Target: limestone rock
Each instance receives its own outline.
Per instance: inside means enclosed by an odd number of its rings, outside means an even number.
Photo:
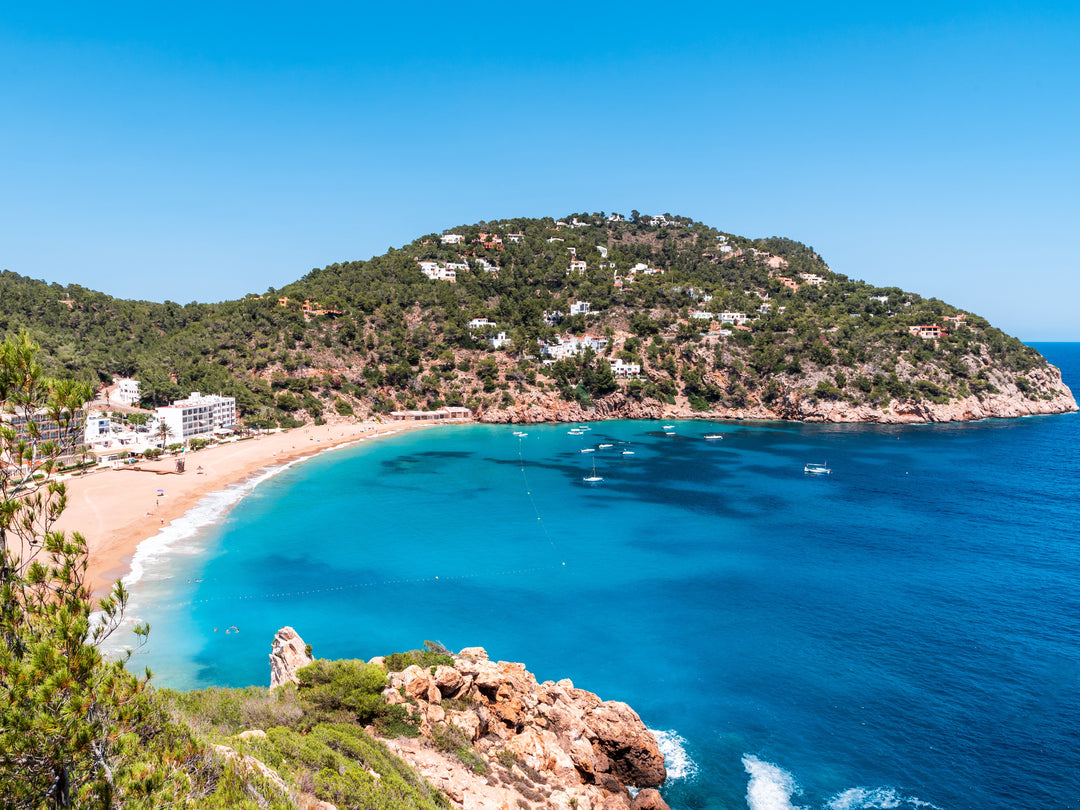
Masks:
[[[389,675],[384,695],[392,702],[404,703],[410,714],[420,720],[420,740],[385,740],[386,744],[447,794],[456,808],[516,808],[520,802],[565,810],[632,810],[634,800],[626,787],[650,788],[662,785],[667,775],[657,742],[636,713],[624,703],[603,700],[597,695],[575,687],[569,679],[540,684],[523,664],[490,660],[484,648],[472,647],[454,656],[454,664],[425,669],[414,665]],[[474,744],[474,749],[491,770],[483,779],[454,758],[439,751],[432,738],[449,733],[459,734]],[[666,807],[655,790],[640,793],[640,810],[662,810]]]
[[[292,627],[286,626],[279,630],[273,639],[270,657],[271,676],[270,690],[287,683],[297,683],[296,671],[301,668],[313,662],[314,658],[306,652],[306,646],[302,639]]]
[[[658,791],[652,788],[647,788],[640,791],[634,799],[630,810],[671,810]]]
[[[666,778],[664,760],[655,737],[649,732],[635,712],[625,703],[610,701],[599,705],[586,715],[586,720],[595,735],[595,743],[612,763],[611,772],[623,782],[640,787],[656,787],[662,784]]]

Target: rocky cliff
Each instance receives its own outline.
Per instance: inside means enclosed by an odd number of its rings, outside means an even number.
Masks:
[[[388,702],[401,704],[419,721],[420,739],[385,739],[387,746],[415,768],[458,807],[479,810],[542,806],[562,810],[661,810],[667,807],[656,790],[666,779],[664,760],[655,738],[634,711],[624,703],[604,701],[592,693],[574,687],[570,680],[540,683],[521,663],[491,662],[483,648],[467,648],[454,657],[454,663],[425,669],[415,665],[391,674],[384,695]],[[461,758],[445,752],[456,746],[471,753]],[[640,789],[633,796],[628,788]]]
[[[1069,387],[1065,385],[1057,367],[1032,369],[1024,380],[1026,390],[1021,390],[1015,378],[1005,374],[991,374],[996,391],[936,402],[929,398],[917,399],[902,397],[882,405],[854,404],[844,398],[828,399],[809,395],[805,384],[790,388],[771,403],[751,402],[742,407],[715,405],[708,411],[693,410],[686,397],[676,397],[673,405],[650,398],[637,399],[620,392],[595,400],[588,408],[578,402],[565,400],[554,393],[532,391],[518,394],[515,404],[502,408],[481,410],[478,421],[490,423],[584,422],[611,419],[739,419],[845,423],[907,424],[974,421],[984,419],[1059,414],[1078,411],[1077,403]]]

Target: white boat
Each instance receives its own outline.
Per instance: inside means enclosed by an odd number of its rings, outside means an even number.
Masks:
[[[672,430],[674,426],[672,425],[665,425],[663,426],[662,426],[665,431],[670,430]]]
[[[568,431],[569,436],[570,435],[582,435],[583,433],[584,432],[579,429],[575,428]]]
[[[584,448],[579,451],[581,453],[591,453],[595,452],[595,448]]]
[[[706,434],[703,438],[707,440],[724,439],[723,434]]]
[[[526,432],[519,431],[515,431],[513,435],[520,437],[524,437],[528,435]]]
[[[621,455],[633,455],[635,451],[629,450],[623,450]]]
[[[824,474],[831,474],[831,470],[826,463],[807,463],[804,467],[804,473],[817,475]]]
[[[676,435],[676,432],[672,431],[667,431],[666,430],[665,435],[672,436]]]
[[[598,483],[603,481],[603,478],[596,474],[595,463],[595,457],[593,463],[592,475],[590,476],[583,477],[583,481],[587,483]]]
[[[598,445],[598,448],[602,449],[609,448],[613,446],[611,443],[602,443]]]

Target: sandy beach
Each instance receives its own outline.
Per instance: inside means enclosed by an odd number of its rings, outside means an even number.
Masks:
[[[87,582],[99,597],[107,591],[115,580],[128,573],[132,555],[142,541],[156,534],[161,527],[184,515],[206,495],[243,480],[261,470],[368,438],[430,426],[430,424],[400,422],[385,424],[367,422],[312,425],[207,448],[186,455],[186,472],[176,475],[174,456],[135,465],[141,468],[98,471],[68,480],[68,506],[55,527],[66,532],[78,531],[86,538],[89,552]]]

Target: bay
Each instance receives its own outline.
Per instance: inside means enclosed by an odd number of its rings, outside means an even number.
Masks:
[[[153,625],[149,645],[134,661],[153,668],[158,684],[182,688],[265,684],[271,636],[282,625],[293,625],[320,657],[370,657],[436,640],[452,649],[483,645],[495,659],[522,661],[542,680],[571,677],[577,686],[631,704],[662,739],[672,773],[663,795],[674,808],[1069,808],[1080,804],[1080,534],[1075,517],[1080,487],[1080,417],[1070,415],[966,424],[899,427],[674,421],[672,434],[652,422],[598,422],[578,437],[564,425],[528,426],[520,439],[505,425],[426,429],[328,454],[213,498],[139,552],[132,610]],[[1080,344],[1037,345],[1075,386],[1080,382]],[[806,462],[827,462],[831,475],[807,476]]]

